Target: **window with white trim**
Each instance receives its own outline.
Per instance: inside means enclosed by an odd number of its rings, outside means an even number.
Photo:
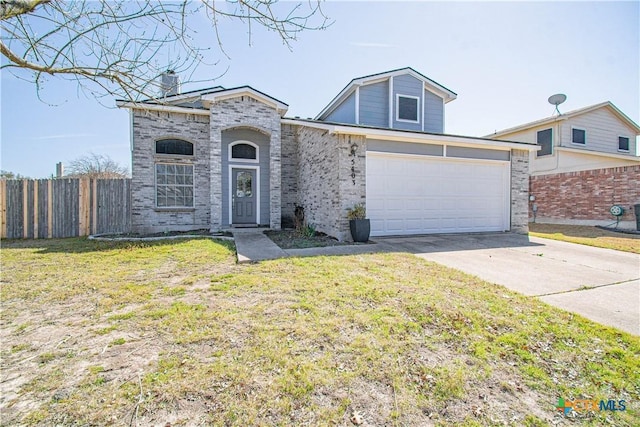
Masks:
[[[248,162],[258,162],[259,158],[259,149],[258,145],[248,141],[237,141],[229,144],[229,160],[241,161]]]
[[[194,205],[193,165],[187,164],[163,163],[156,163],[155,167],[156,183],[156,206],[160,208],[192,208]]]
[[[630,141],[629,137],[625,137],[619,136],[618,139],[618,150],[628,152],[629,150],[629,141]]]
[[[537,153],[537,157],[547,156],[552,154],[552,129],[551,128],[543,130],[537,132],[537,143],[541,148]]]
[[[398,94],[396,97],[396,121],[403,121],[419,123],[419,98],[414,96],[402,95]]]
[[[250,159],[254,160],[257,158],[256,147],[252,146],[248,144],[236,144],[231,147],[232,153],[232,159]]]
[[[585,145],[586,143],[586,131],[583,129],[576,128],[572,128],[572,143],[577,144]]]

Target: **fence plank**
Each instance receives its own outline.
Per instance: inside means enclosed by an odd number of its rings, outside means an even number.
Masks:
[[[23,238],[28,238],[28,180],[22,180],[23,190],[22,194],[23,198],[23,210],[22,208],[23,216]]]
[[[47,237],[52,239],[53,235],[53,181],[48,179],[47,186],[47,225],[48,223],[47,232]]]
[[[39,225],[38,208],[39,204],[38,191],[38,181],[34,179],[33,184],[33,238],[36,239],[39,237]]]
[[[6,202],[7,204],[6,197],[7,197],[6,190],[6,180],[0,180],[0,238],[7,238],[6,219]]]

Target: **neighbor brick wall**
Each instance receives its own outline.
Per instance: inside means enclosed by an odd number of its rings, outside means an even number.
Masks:
[[[530,193],[535,196],[535,203],[538,207],[537,217],[546,219],[579,220],[614,220],[609,211],[610,207],[615,204],[623,206],[626,211],[621,220],[626,221],[635,221],[634,213],[630,207],[640,202],[640,166],[620,167],[530,177]]]
[[[189,230],[209,227],[210,216],[209,177],[209,118],[205,116],[168,112],[161,112],[142,110],[133,110],[132,184],[132,231],[142,233],[175,230]],[[175,163],[194,164],[194,209],[157,209],[155,205],[155,165],[156,161]],[[186,140],[194,144],[194,156],[155,155],[155,141],[162,138],[177,138]]]

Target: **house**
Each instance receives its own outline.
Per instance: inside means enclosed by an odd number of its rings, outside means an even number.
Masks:
[[[130,110],[132,155],[132,229],[139,232],[209,228],[213,230],[244,226],[266,226],[276,229],[292,224],[296,206],[303,207],[306,221],[322,232],[342,240],[350,238],[346,209],[365,202],[373,236],[455,232],[508,231],[526,232],[528,224],[528,193],[529,153],[537,148],[536,143],[507,141],[444,134],[445,105],[456,98],[455,93],[408,67],[354,79],[313,119],[286,118],[287,104],[249,86],[230,88],[217,87],[183,93],[174,89],[180,86],[173,83],[162,101],[136,102],[119,100],[116,105]]]
[[[640,127],[609,101],[594,105],[500,131],[486,137],[533,143],[540,145],[539,151],[530,153],[530,190],[532,199],[530,216],[540,222],[567,223],[594,225],[603,225],[616,221],[610,212],[611,206],[618,205],[624,208],[624,214],[618,219],[628,222],[629,227],[635,227],[633,205],[640,203],[640,160],[638,156],[637,137],[640,133]]]

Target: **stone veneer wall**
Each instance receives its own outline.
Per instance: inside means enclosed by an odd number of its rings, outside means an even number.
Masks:
[[[133,110],[132,185],[132,231],[141,233],[158,232],[173,230],[189,230],[209,227],[210,216],[209,171],[209,117],[197,115],[139,110]],[[155,162],[194,164],[194,208],[155,208]],[[194,156],[162,155],[155,155],[155,140],[163,138],[177,138],[186,140],[194,144]]]
[[[281,207],[282,217],[281,219],[283,227],[293,227],[294,223],[295,205],[299,203],[298,196],[298,151],[296,135],[296,127],[289,125],[282,125],[281,129],[282,147],[282,172],[281,176],[282,182],[282,209]]]
[[[365,203],[366,165],[366,147],[364,137],[345,135],[331,135],[325,130],[302,126],[298,126],[295,134],[298,148],[298,204],[304,207],[306,221],[318,230],[341,240],[351,240],[346,214],[346,209],[358,203]],[[355,144],[355,155],[351,155],[351,146]]]
[[[529,180],[529,155],[528,151],[522,150],[511,150],[511,232],[524,233],[528,233],[528,214]]]
[[[214,103],[210,106],[210,138],[211,144],[210,157],[210,169],[211,191],[210,195],[211,211],[211,230],[216,231],[222,227],[222,169],[221,159],[222,151],[222,131],[227,129],[240,128],[251,128],[261,131],[270,135],[270,144],[269,148],[270,158],[269,164],[270,176],[270,193],[271,201],[270,205],[269,226],[273,229],[280,229],[281,225],[281,117],[275,109],[248,96],[240,96],[235,98],[224,100]]]
[[[635,224],[634,204],[640,204],[640,166],[629,166],[573,172],[536,176],[530,178],[530,191],[536,198],[534,202],[538,206],[537,217],[541,222],[579,223],[590,224],[588,221],[600,222],[604,224],[614,222],[615,218],[609,212],[610,207],[615,204],[623,206],[626,210],[620,220]]]
[[[339,229],[337,222],[337,216],[339,204],[338,170],[337,166],[338,160],[338,152],[335,148],[336,142],[336,137],[327,131],[298,125],[296,134],[298,143],[298,204],[304,208],[305,219],[307,223],[313,225],[318,231],[323,232],[331,236],[338,237]]]
[[[366,141],[363,136],[345,135],[337,135],[338,142],[339,164],[338,170],[340,175],[338,177],[339,183],[340,205],[337,217],[339,233],[336,237],[340,240],[352,240],[350,233],[349,224],[347,217],[347,209],[359,203],[366,205]],[[355,152],[352,155],[352,146]]]

